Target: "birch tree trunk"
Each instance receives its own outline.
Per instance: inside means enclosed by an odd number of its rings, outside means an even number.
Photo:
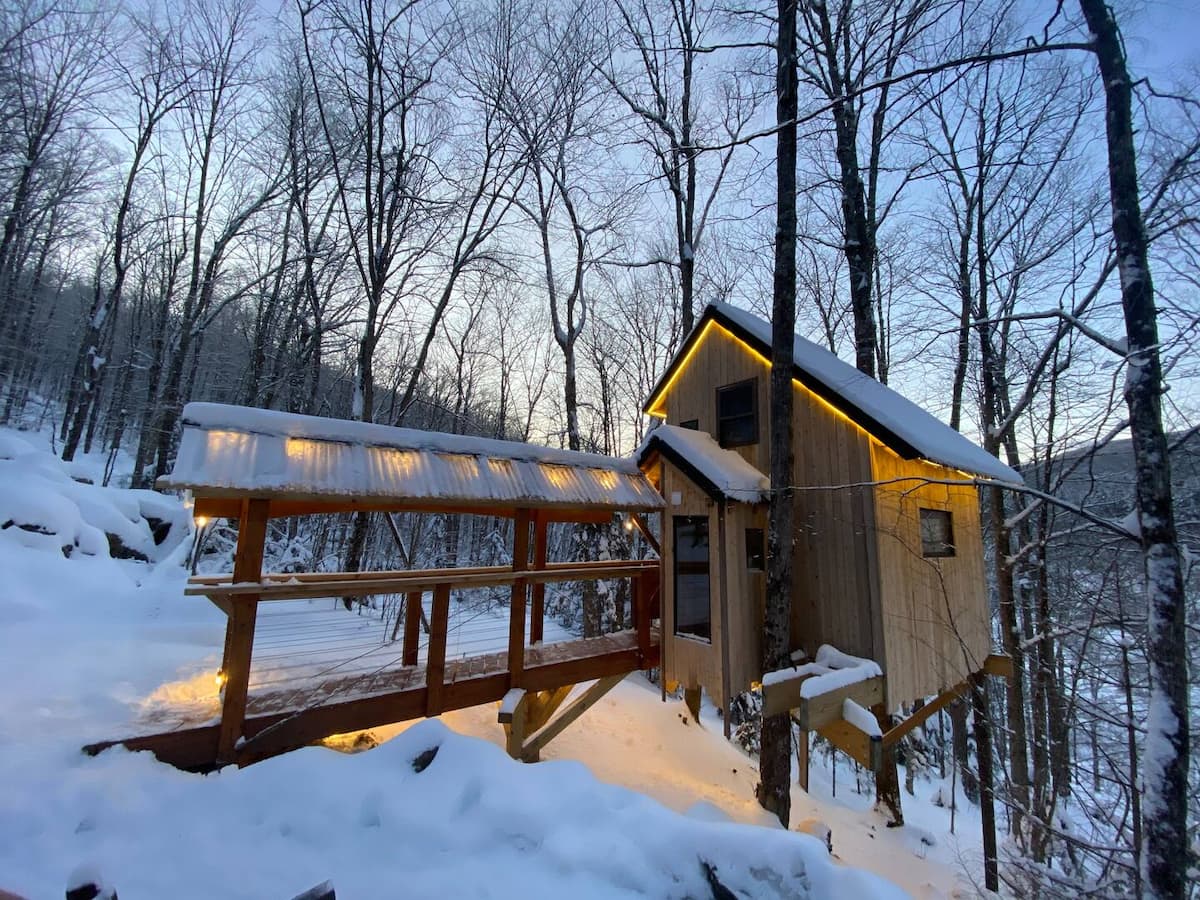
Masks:
[[[1109,187],[1128,353],[1124,395],[1128,408],[1136,477],[1136,496],[1141,548],[1145,566],[1148,613],[1147,653],[1150,676],[1150,697],[1142,759],[1143,875],[1149,894],[1157,898],[1184,898],[1188,892],[1188,852],[1187,809],[1189,750],[1187,649],[1185,627],[1185,596],[1175,521],[1167,442],[1162,424],[1161,401],[1163,382],[1154,291],[1148,257],[1148,239],[1142,215],[1132,117],[1132,87],[1120,31],[1111,9],[1103,0],[1080,0],[1080,7],[1089,28],[1105,94]]]

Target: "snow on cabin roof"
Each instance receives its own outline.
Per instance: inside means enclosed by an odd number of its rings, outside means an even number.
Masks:
[[[677,465],[695,470],[688,473],[701,483],[706,482],[710,491],[733,500],[754,503],[766,500],[770,485],[769,478],[734,451],[723,448],[706,432],[663,424],[648,433],[635,455],[640,466],[652,452],[662,452]]]
[[[422,503],[488,507],[552,507],[648,511],[662,508],[662,499],[633,461],[513,442],[211,403],[189,403],[183,411],[183,433],[174,469],[156,485],[163,489],[190,489],[199,496],[236,495],[281,498],[378,500],[415,505]]]
[[[1017,472],[895,390],[862,373],[828,350],[796,334],[793,349],[797,380],[840,410],[883,443],[905,457],[916,457],[978,475],[1018,484],[1024,481]],[[646,411],[654,405],[669,383],[671,373],[684,357],[689,346],[701,333],[710,320],[715,319],[768,358],[772,339],[770,323],[750,313],[722,302],[711,302],[652,393]]]

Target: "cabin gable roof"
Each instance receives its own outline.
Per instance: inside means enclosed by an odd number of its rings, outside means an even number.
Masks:
[[[794,380],[839,411],[901,457],[925,460],[1001,481],[1019,483],[1023,480],[1017,472],[891,388],[867,376],[826,349],[797,335],[793,343]],[[768,367],[771,349],[771,324],[750,313],[721,302],[710,303],[652,390],[642,410],[649,415],[663,418],[662,404],[679,372],[686,366],[694,350],[716,324],[752,349]]]

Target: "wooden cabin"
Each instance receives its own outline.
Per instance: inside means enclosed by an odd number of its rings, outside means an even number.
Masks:
[[[1020,483],[1020,475],[922,409],[811,342],[797,336],[794,349],[794,562],[790,644],[810,659],[826,644],[880,665],[885,709],[950,690],[983,669],[992,649],[976,476]],[[666,682],[706,691],[719,708],[762,679],[760,638],[765,596],[767,501],[769,495],[770,323],[725,304],[710,304],[652,391],[643,411],[661,421],[638,450],[639,465],[663,494],[663,665]]]

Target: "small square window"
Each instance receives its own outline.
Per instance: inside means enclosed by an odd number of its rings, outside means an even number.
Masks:
[[[749,570],[758,571],[765,571],[765,542],[763,529],[755,528],[749,528],[745,530],[746,552],[746,565]]]
[[[690,419],[680,422],[679,427],[691,430],[699,430],[698,419]]]
[[[717,431],[718,442],[723,447],[734,447],[757,443],[757,379],[752,379],[718,388],[716,396],[718,426]]]
[[[955,557],[955,550],[952,527],[951,513],[946,510],[919,508],[922,551],[923,557]]]

